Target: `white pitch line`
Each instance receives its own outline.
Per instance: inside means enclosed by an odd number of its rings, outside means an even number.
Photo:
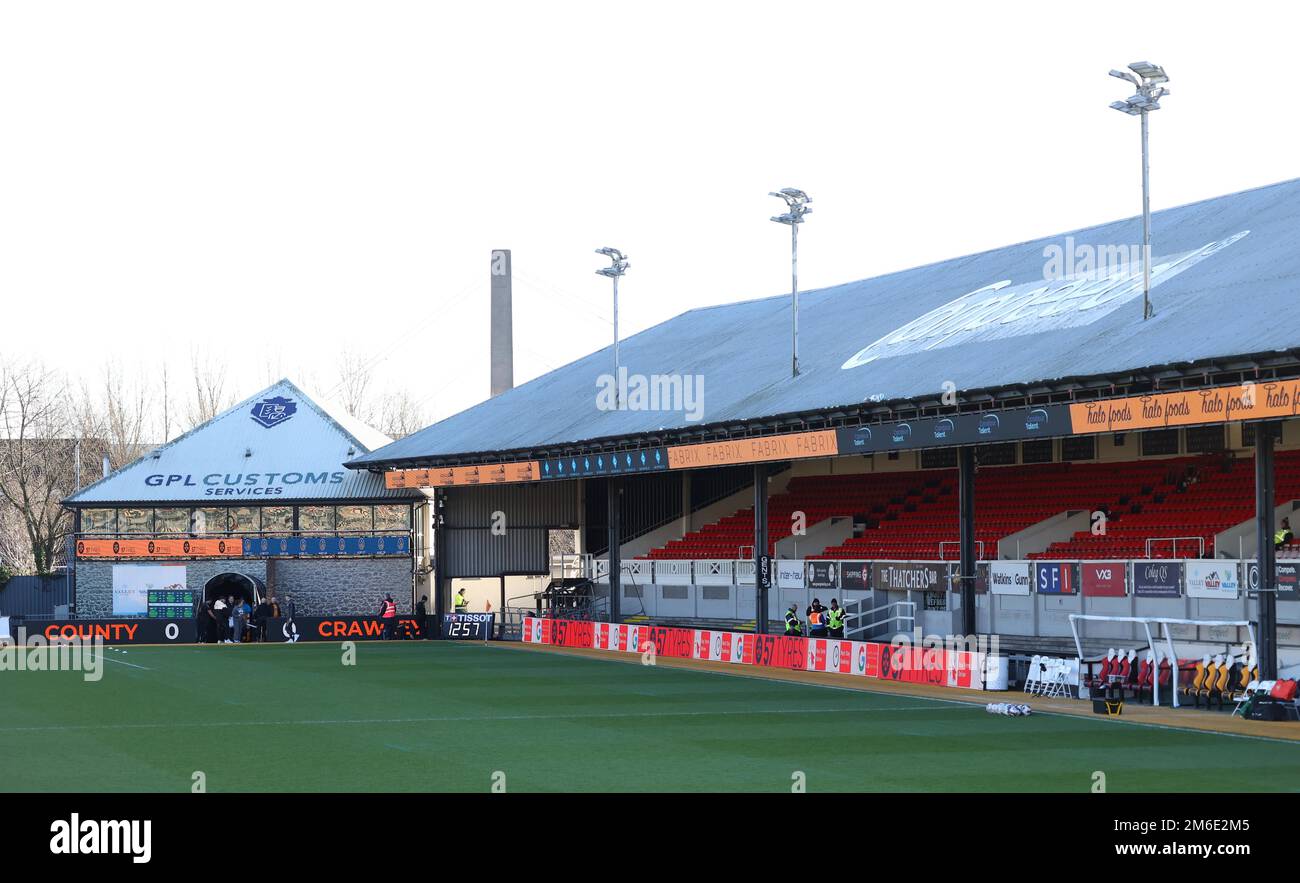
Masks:
[[[488,716],[452,716],[405,718],[331,719],[260,721],[222,721],[179,723],[168,722],[146,723],[61,725],[26,727],[0,727],[0,734],[7,733],[131,729],[181,729],[253,726],[303,726],[464,722],[497,722],[563,720],[588,720],[677,717],[703,717],[729,715],[778,715],[795,714],[862,713],[940,710],[935,705],[919,706],[899,706],[879,708],[859,708],[732,710],[675,712],[638,712],[594,714],[518,715]]]
[[[153,669],[140,665],[128,662],[105,655],[101,653],[98,658],[102,660],[142,670],[153,671]]]

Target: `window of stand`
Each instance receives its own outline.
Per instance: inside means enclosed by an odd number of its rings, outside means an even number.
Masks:
[[[334,507],[326,506],[305,506],[299,508],[299,529],[304,532],[321,531],[331,532],[335,530],[335,512]]]
[[[368,506],[349,505],[337,507],[336,517],[337,521],[337,530],[351,532],[369,532],[374,530],[374,520],[372,507]]]

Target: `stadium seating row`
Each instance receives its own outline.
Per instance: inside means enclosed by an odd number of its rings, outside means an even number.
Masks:
[[[1162,558],[1214,556],[1214,535],[1254,516],[1253,460],[1211,455],[1115,463],[1073,462],[982,468],[975,477],[977,555],[986,559],[998,558],[1000,541],[1051,516],[1070,510],[1105,513],[1104,532],[1081,531],[1031,558],[1055,559]],[[850,517],[861,526],[860,534],[805,558],[854,559],[940,559],[957,557],[957,470],[943,470],[794,477],[784,492],[770,498],[768,518],[769,554],[775,555],[776,543],[792,534],[795,513],[803,513],[802,523],[810,527],[830,517]],[[652,559],[749,558],[753,542],[752,509],[745,508],[648,553]],[[1300,497],[1300,450],[1276,454],[1276,499],[1280,502]],[[1283,549],[1281,558],[1300,554],[1300,548]]]

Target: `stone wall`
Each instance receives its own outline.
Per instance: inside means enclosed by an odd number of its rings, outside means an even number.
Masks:
[[[79,561],[76,566],[76,609],[79,617],[90,618],[112,616],[112,586],[114,561]],[[201,593],[209,579],[221,573],[242,573],[264,581],[266,576],[266,562],[262,560],[223,560],[210,560],[150,561],[146,564],[116,564],[122,566],[173,565],[186,567],[187,587],[192,591]]]
[[[291,594],[296,606],[296,615],[303,616],[346,614],[375,615],[385,594],[392,594],[400,614],[412,613],[412,587],[411,558],[392,558],[388,559],[345,559],[335,560],[279,559],[274,562],[273,575],[276,596],[282,599]]]
[[[346,614],[374,615],[384,594],[391,592],[401,614],[412,612],[412,593],[411,558],[403,557],[379,559],[280,559],[149,561],[149,565],[176,565],[186,567],[187,587],[200,594],[211,577],[226,573],[241,573],[257,578],[267,585],[269,591],[282,599],[288,593],[294,597],[298,616]],[[76,603],[78,616],[85,618],[112,616],[112,578],[114,561],[78,561],[76,567]]]

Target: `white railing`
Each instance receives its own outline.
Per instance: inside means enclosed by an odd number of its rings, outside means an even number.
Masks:
[[[1182,536],[1178,537],[1169,537],[1147,538],[1145,546],[1145,558],[1151,559],[1152,543],[1172,542],[1170,558],[1177,558],[1178,541],[1193,540],[1198,543],[1198,558],[1204,558],[1205,542],[1204,537],[1200,536]]]
[[[944,550],[945,546],[955,546],[960,547],[960,541],[941,541],[939,544],[939,556],[940,560],[947,560]],[[984,560],[985,558],[983,541],[975,541],[977,549],[977,560]],[[960,549],[958,553],[960,556]]]

